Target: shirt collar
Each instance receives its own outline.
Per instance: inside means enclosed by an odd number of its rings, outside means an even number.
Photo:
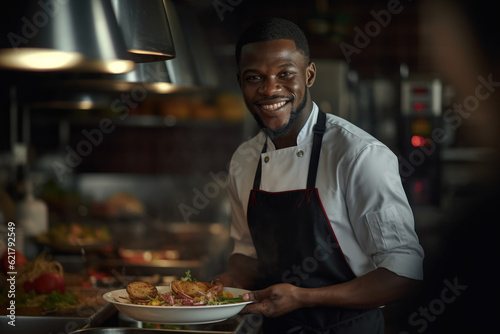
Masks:
[[[299,133],[297,137],[297,145],[301,145],[302,144],[312,135],[314,126],[316,123],[317,117],[319,110],[319,109],[315,103],[313,101],[313,107],[308,119],[306,123],[303,127]]]

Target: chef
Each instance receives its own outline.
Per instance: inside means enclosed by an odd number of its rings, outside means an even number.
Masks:
[[[255,137],[242,144],[233,155],[230,166],[229,191],[232,210],[231,234],[235,245],[228,264],[228,270],[215,279],[216,284],[251,289],[243,298],[255,302],[246,306],[242,313],[258,313],[264,315],[263,333],[384,333],[384,321],[379,307],[400,298],[411,290],[422,277],[423,251],[414,230],[413,216],[400,181],[397,158],[385,145],[354,125],[336,116],[322,112],[313,101],[309,89],[315,81],[316,66],[309,58],[308,44],[305,35],[294,23],[278,18],[257,21],[241,35],[236,45],[237,77],[246,105],[261,129]]]

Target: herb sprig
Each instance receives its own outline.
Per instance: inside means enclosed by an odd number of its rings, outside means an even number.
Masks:
[[[191,270],[188,270],[185,272],[186,276],[181,278],[182,281],[195,282],[196,282],[196,279],[192,278],[190,271]]]

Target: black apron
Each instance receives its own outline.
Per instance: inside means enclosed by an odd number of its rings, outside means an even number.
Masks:
[[[349,281],[356,277],[347,263],[324,210],[315,185],[322,140],[326,122],[326,114],[319,110],[317,122],[314,127],[314,136],[306,189],[278,192],[268,192],[259,190],[260,186],[262,161],[259,161],[252,190],[250,194],[247,215],[250,232],[257,253],[258,267],[257,289],[263,289],[277,283],[287,283],[306,288],[324,287]],[[264,333],[339,333],[344,334],[383,333],[384,324],[382,315],[379,309],[361,310],[317,306],[319,307],[302,308],[276,318],[265,318],[263,326]],[[267,151],[267,138],[262,153]]]

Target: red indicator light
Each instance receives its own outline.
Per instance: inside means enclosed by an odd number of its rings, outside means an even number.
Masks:
[[[428,89],[426,88],[414,88],[413,91],[414,94],[417,95],[424,95],[428,93]]]
[[[414,110],[418,112],[422,111],[423,110],[427,109],[427,107],[426,103],[422,102],[414,102],[413,107]]]
[[[414,185],[414,192],[417,193],[421,193],[423,191],[424,187],[423,182],[421,181],[417,181]]]
[[[417,147],[421,147],[425,145],[425,140],[423,136],[414,135],[413,137],[412,135],[411,142],[412,146]]]

